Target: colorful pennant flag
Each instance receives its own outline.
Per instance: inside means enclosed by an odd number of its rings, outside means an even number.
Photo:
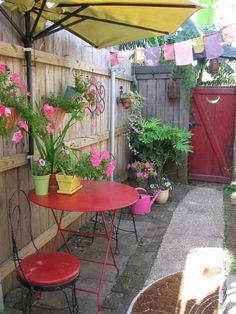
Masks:
[[[205,36],[204,38],[204,42],[206,54],[206,58],[210,60],[210,59],[214,59],[217,58],[223,54],[224,52],[223,48],[221,44],[222,42],[222,37],[220,32],[214,34]]]
[[[193,61],[192,42],[192,40],[186,40],[186,41],[175,43],[174,46],[175,53],[176,65],[187,65],[192,63]]]
[[[137,47],[139,48],[136,48],[135,52],[135,56],[134,60],[135,64],[139,65],[143,65],[144,64],[145,52],[145,48],[141,47]]]
[[[158,47],[154,47],[156,48],[147,48],[145,49],[145,53],[144,64],[147,66],[157,66],[159,64],[160,54],[160,48]]]
[[[163,51],[165,60],[170,61],[175,59],[175,57],[174,44],[168,44],[164,46],[163,47]]]

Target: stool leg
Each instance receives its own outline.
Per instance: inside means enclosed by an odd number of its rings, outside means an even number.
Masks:
[[[132,212],[131,210],[131,214],[133,222],[134,231],[136,239],[136,241],[138,241],[138,237],[137,232],[136,225],[133,213]]]

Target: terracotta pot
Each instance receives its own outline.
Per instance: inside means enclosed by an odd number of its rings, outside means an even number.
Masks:
[[[64,109],[56,107],[54,107],[54,112],[52,116],[51,115],[51,119],[55,125],[61,124],[65,116],[65,112],[66,113]]]
[[[7,118],[7,122],[6,127],[10,130],[12,130],[14,127],[19,118],[20,113],[16,110],[16,108],[9,107],[10,111],[11,109],[11,113]]]
[[[58,184],[56,178],[56,173],[52,173],[51,175],[50,173],[49,185],[49,189],[48,187],[49,192],[55,192],[59,189]]]
[[[214,74],[218,73],[219,69],[219,62],[217,58],[215,59],[211,59],[209,62],[209,73]]]
[[[231,203],[232,205],[236,205],[236,199],[235,198],[231,198]]]
[[[162,190],[160,194],[156,201],[158,204],[164,204],[168,201],[169,195],[169,190]]]
[[[123,104],[123,108],[125,109],[129,109],[131,105],[131,96],[127,96],[126,102]]]

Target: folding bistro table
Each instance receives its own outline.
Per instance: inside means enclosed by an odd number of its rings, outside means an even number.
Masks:
[[[62,219],[65,212],[99,212],[101,215],[101,222],[104,228],[104,233],[92,233],[90,236],[106,238],[106,249],[104,255],[103,261],[99,261],[94,259],[85,259],[81,258],[79,259],[94,263],[101,264],[102,268],[98,288],[97,290],[90,290],[77,287],[77,290],[97,295],[97,299],[98,313],[101,313],[101,305],[100,300],[102,285],[105,273],[106,266],[114,266],[119,273],[119,269],[116,263],[113,249],[111,243],[112,236],[114,229],[116,214],[116,210],[129,206],[136,202],[139,197],[138,192],[133,188],[127,185],[115,182],[103,181],[95,181],[85,180],[81,182],[83,187],[72,195],[53,193],[43,196],[37,196],[34,191],[30,191],[28,195],[30,201],[40,206],[45,207],[50,209],[57,225],[57,230],[53,245],[53,249],[55,249],[58,236],[61,235],[65,245],[70,253],[71,252],[63,232],[69,232],[81,234],[73,230],[63,229],[61,226]],[[110,223],[108,223],[108,220],[105,214],[106,210],[112,212],[109,217]],[[55,214],[58,209],[62,212],[59,217]],[[110,253],[112,258],[112,263],[107,262]]]

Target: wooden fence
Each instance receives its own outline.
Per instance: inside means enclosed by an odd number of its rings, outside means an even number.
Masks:
[[[183,87],[181,83],[181,78],[176,79],[180,89],[180,98],[171,101],[168,97],[168,84],[170,79],[171,71],[169,65],[161,65],[156,67],[140,66],[136,66],[134,71],[137,82],[137,91],[146,99],[146,104],[143,109],[143,115],[147,118],[154,117],[158,117],[163,123],[167,123],[175,127],[179,127],[187,129],[189,128],[189,118],[190,106],[189,101],[187,101]],[[187,157],[186,157],[182,166],[177,169],[174,165],[169,165],[168,174],[173,179],[177,179],[181,182],[187,183]]]
[[[79,71],[95,76],[105,87],[106,94],[105,96],[106,108],[103,114],[92,118],[88,116],[82,122],[78,122],[70,131],[66,139],[68,143],[72,141],[79,147],[86,150],[89,145],[94,145],[98,150],[109,149],[109,141],[110,85],[109,60],[109,51],[104,49],[98,50],[93,48],[85,42],[64,30],[58,33],[38,41],[33,48],[32,54],[33,72],[33,98],[37,100],[51,92],[65,91],[67,85],[71,83],[71,71]],[[28,146],[28,138],[24,139],[23,143],[14,146],[4,138],[0,138],[0,220],[1,224],[0,233],[0,289],[2,280],[4,294],[16,285],[13,274],[14,266],[10,257],[11,249],[9,240],[7,210],[8,200],[13,191],[20,188],[27,192],[32,188],[32,180],[27,158]],[[26,71],[22,44],[5,19],[1,15],[0,28],[0,62],[8,65],[11,71],[19,72],[22,82],[26,77]],[[128,161],[128,154],[127,143],[124,135],[127,125],[127,111],[120,106],[116,106],[115,135],[115,154],[117,166],[115,176],[117,180],[125,174],[126,165]],[[47,209],[33,206],[32,224],[33,228],[33,235],[39,248],[45,247],[53,237],[56,229],[53,218]],[[116,92],[119,96],[119,86],[123,85],[125,89],[129,89],[131,78],[129,65],[125,73],[117,73]],[[83,224],[88,217],[83,216],[78,220],[78,214],[70,213],[64,218],[63,225],[67,226],[73,223]],[[29,244],[28,234],[22,233],[22,256],[33,252],[33,248]],[[13,13],[17,22],[21,16]]]

